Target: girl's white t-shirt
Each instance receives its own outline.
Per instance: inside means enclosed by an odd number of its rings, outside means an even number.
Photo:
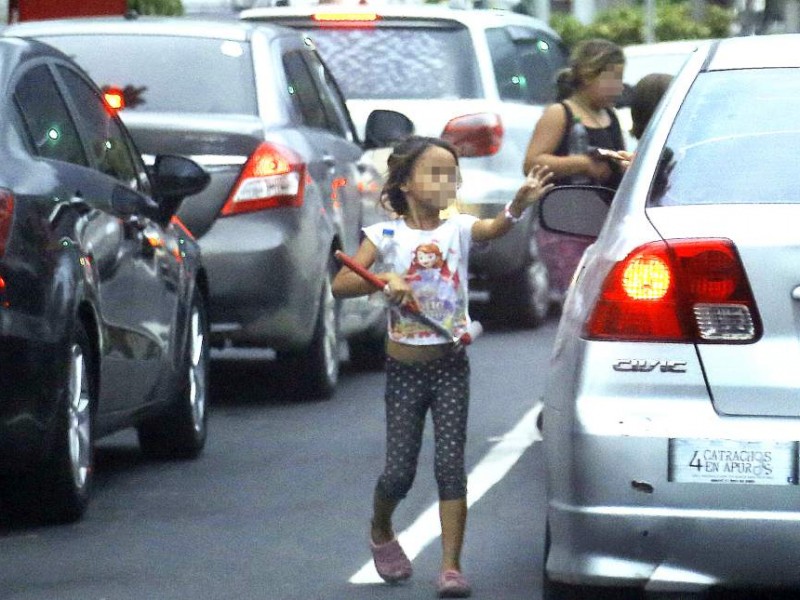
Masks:
[[[440,323],[458,337],[465,333],[470,322],[468,311],[468,269],[469,251],[472,239],[471,230],[477,218],[470,215],[457,214],[445,220],[435,230],[420,230],[409,228],[403,219],[382,222],[363,228],[365,235],[377,248],[378,255],[374,269],[378,272],[393,272],[403,275],[410,284],[423,313]],[[388,329],[390,339],[404,344],[419,345],[440,344],[447,341],[442,335],[405,314],[396,307],[389,310]]]

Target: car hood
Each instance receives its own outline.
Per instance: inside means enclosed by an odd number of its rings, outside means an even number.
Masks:
[[[697,344],[697,350],[716,411],[724,414],[762,416],[800,416],[800,280],[800,239],[797,232],[797,224],[800,220],[800,205],[782,204],[717,204],[713,205],[650,208],[646,213],[663,238],[721,237],[732,240],[741,258],[763,325],[763,335],[756,343],[738,344]]]

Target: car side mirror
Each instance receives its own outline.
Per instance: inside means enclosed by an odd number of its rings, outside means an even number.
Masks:
[[[188,196],[201,192],[208,184],[210,180],[209,174],[195,162],[185,157],[173,155],[160,155],[156,157],[154,165],[148,170],[153,188],[154,196],[159,199],[162,220],[166,221],[174,214],[183,199]]]
[[[611,189],[593,186],[560,186],[552,190],[539,200],[539,211],[540,223],[545,230],[556,233],[591,238],[597,238],[604,224],[615,192]]]
[[[367,119],[365,129],[364,149],[368,150],[390,146],[414,133],[414,124],[406,115],[396,111],[379,109],[371,112]]]

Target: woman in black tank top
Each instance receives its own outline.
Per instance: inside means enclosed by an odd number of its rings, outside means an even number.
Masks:
[[[613,150],[625,150],[621,129],[613,105],[622,92],[622,76],[624,65],[624,55],[620,47],[607,40],[597,39],[581,42],[573,51],[569,67],[560,73],[558,81],[560,101],[547,107],[536,125],[527,149],[523,167],[526,174],[536,164],[546,164],[561,183],[569,183],[573,178],[588,179],[593,183],[615,188],[621,176],[619,165],[591,153],[569,154],[570,136],[573,124],[577,121],[587,130],[589,147]]]
[[[617,188],[623,172],[622,165],[616,160],[602,157],[591,149],[625,150],[621,129],[613,106],[622,91],[622,76],[624,65],[624,55],[621,48],[610,41],[598,39],[585,41],[577,45],[571,56],[570,66],[559,74],[559,102],[546,107],[535,128],[527,148],[523,169],[526,174],[536,165],[546,165],[554,173],[556,184],[585,183]],[[551,291],[563,297],[584,250],[592,240],[552,233],[536,228],[535,237],[540,255],[548,270]],[[570,153],[570,137],[574,138],[573,127],[576,123],[585,128],[588,148],[580,153]]]

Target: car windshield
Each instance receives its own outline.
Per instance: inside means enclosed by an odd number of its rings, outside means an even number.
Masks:
[[[480,94],[474,55],[468,30],[462,27],[341,27],[327,27],[304,30],[314,41],[320,54],[331,69],[347,99],[434,99],[479,98]]]
[[[128,110],[155,112],[181,112],[221,114],[256,114],[256,96],[249,45],[234,41],[163,36],[107,35],[82,35],[78,36],[49,36],[40,38],[74,58],[102,88],[111,87],[123,90]]]
[[[800,88],[800,69],[759,69],[755,70],[721,71],[704,73],[699,76],[684,101],[669,135],[649,201],[651,206],[669,205],[744,203],[798,203],[797,163],[800,158],[800,114],[796,109]]]

